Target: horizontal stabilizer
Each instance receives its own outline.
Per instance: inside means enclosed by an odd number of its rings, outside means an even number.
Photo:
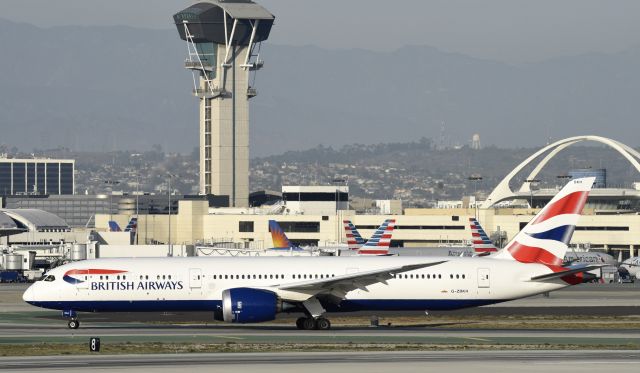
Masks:
[[[556,279],[561,278],[565,276],[585,272],[604,267],[604,265],[598,264],[591,265],[584,265],[572,267],[569,267],[562,271],[536,276],[531,278],[531,281],[544,281]]]

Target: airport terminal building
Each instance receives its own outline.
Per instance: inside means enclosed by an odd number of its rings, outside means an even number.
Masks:
[[[617,141],[596,136],[578,136],[561,140],[545,147],[513,169],[496,187],[483,203],[475,208],[458,208],[406,209],[389,213],[373,212],[358,214],[353,208],[346,186],[321,186],[317,187],[283,186],[282,202],[261,208],[237,209],[211,208],[206,201],[180,200],[176,214],[162,216],[140,215],[138,222],[140,242],[160,242],[176,244],[195,244],[219,241],[237,243],[240,247],[261,249],[273,247],[267,223],[272,219],[278,221],[293,242],[304,245],[323,246],[344,245],[346,240],[343,228],[343,219],[350,219],[366,238],[386,219],[395,218],[396,224],[391,244],[398,247],[430,247],[466,244],[471,238],[469,218],[476,217],[494,240],[504,244],[516,235],[529,221],[560,189],[536,189],[531,183],[543,167],[562,149],[582,141],[594,141],[610,146],[621,154],[640,173],[640,153]],[[585,249],[606,251],[614,256],[621,252],[623,257],[636,256],[640,247],[640,183],[635,183],[633,188],[606,188],[606,180],[602,177],[599,187],[592,190],[572,240],[572,245]],[[535,166],[520,187],[512,190],[515,175],[529,166]],[[97,215],[95,227],[106,227],[109,216]],[[114,218],[124,225],[131,215],[123,214]],[[533,160],[543,158],[536,164]]]
[[[235,242],[238,248],[248,248],[263,249],[273,247],[267,221],[272,219],[278,221],[293,242],[301,245],[324,246],[346,245],[346,240],[343,225],[343,219],[351,219],[364,237],[369,237],[384,220],[390,218],[397,219],[391,245],[399,247],[434,247],[453,244],[458,245],[467,243],[472,238],[468,219],[476,216],[491,237],[506,244],[540,210],[523,208],[483,209],[464,208],[454,209],[406,209],[404,215],[357,215],[351,210],[328,210],[323,214],[283,214],[226,212],[222,209],[210,209],[206,201],[195,201],[181,200],[177,214],[169,215],[139,215],[138,234],[140,242],[169,243],[169,235],[173,244],[197,244],[221,242]],[[586,208],[573,237],[572,244],[583,249],[599,250],[615,254],[621,250],[624,257],[636,255],[640,249],[640,214],[598,214],[596,210]],[[109,215],[97,215],[96,227],[106,228]],[[131,215],[126,214],[112,216],[120,224],[126,224]]]
[[[26,159],[0,158],[0,192],[3,196],[12,195],[73,195],[75,190],[75,181],[74,177],[75,165],[75,160],[49,159],[44,158]]]

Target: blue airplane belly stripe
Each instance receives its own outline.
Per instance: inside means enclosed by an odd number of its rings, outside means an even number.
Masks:
[[[461,299],[455,300],[446,300],[442,299],[436,300],[421,299],[375,300],[359,300],[349,299],[341,302],[339,306],[325,305],[326,309],[331,312],[346,312],[372,310],[379,311],[409,311],[413,310],[422,311],[430,310],[434,311],[439,310],[454,310],[498,303],[510,300],[506,299],[493,300],[489,299],[475,299],[465,300]]]
[[[220,308],[223,303],[219,300],[163,300],[161,301],[156,300],[152,301],[58,301],[28,302],[35,306],[49,309],[66,310],[72,310],[80,312],[153,312],[176,311],[213,311]]]
[[[153,312],[176,311],[212,311],[219,310],[223,304],[220,300],[155,300],[151,301],[60,301],[28,302],[35,306],[49,309],[64,310],[73,310],[77,312]],[[342,301],[339,305],[331,304],[322,304],[330,312],[347,312],[367,310],[377,310],[384,311],[405,310],[409,311],[414,310],[422,311],[427,310],[452,310],[498,303],[510,300],[506,299],[492,300],[488,299],[458,300],[403,299],[397,300],[380,299],[376,300],[357,300],[351,299]]]

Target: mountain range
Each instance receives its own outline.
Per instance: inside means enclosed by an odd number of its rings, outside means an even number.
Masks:
[[[482,144],[502,147],[541,146],[551,138],[556,139],[581,134],[597,134],[614,138],[633,146],[640,143],[636,121],[640,113],[640,47],[613,54],[587,54],[522,65],[514,65],[447,52],[426,46],[405,46],[389,53],[355,49],[324,49],[313,46],[298,47],[279,45],[277,40],[267,40],[260,50],[266,66],[259,71],[254,85],[260,94],[251,101],[251,156],[264,156],[311,148],[321,144],[329,146],[411,141],[423,137],[432,138],[436,146],[466,145],[474,133],[480,134]],[[75,150],[92,150],[149,149],[156,144],[169,151],[188,153],[198,144],[197,99],[191,96],[192,75],[182,67],[187,51],[175,30],[153,30],[124,27],[88,27],[74,26],[42,28],[0,19],[0,143],[24,150],[63,146]]]

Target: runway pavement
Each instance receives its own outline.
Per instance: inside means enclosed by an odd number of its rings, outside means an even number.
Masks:
[[[261,373],[302,371],[310,373],[319,372],[365,371],[369,373],[386,373],[390,371],[413,372],[438,371],[447,372],[555,372],[570,372],[579,371],[583,373],[608,371],[623,372],[636,372],[640,359],[640,351],[604,351],[600,350],[568,351],[464,351],[442,352],[393,352],[387,351],[347,353],[333,352],[289,353],[193,354],[105,356],[101,355],[13,358],[4,358],[0,360],[3,372],[48,371],[81,372],[96,369],[106,372],[139,372],[140,370],[158,372],[170,372],[200,369],[206,371],[261,372]]]
[[[327,331],[300,331],[288,325],[250,325],[246,326],[214,325],[204,326],[200,325],[184,326],[173,325],[103,324],[89,324],[77,330],[66,329],[66,325],[61,323],[57,325],[4,325],[0,331],[0,344],[47,343],[88,343],[90,337],[100,337],[103,344],[140,343],[206,343],[213,344],[230,342],[248,344],[341,344],[380,344],[387,343],[391,344],[486,345],[597,345],[618,347],[625,345],[640,349],[640,330],[612,329],[571,330],[567,329],[549,330],[536,329],[530,330],[519,329],[511,330],[430,328],[423,326],[390,328],[340,327]]]
[[[225,343],[264,344],[421,344],[461,346],[468,345],[521,345],[602,346],[606,348],[640,348],[640,331],[636,317],[640,318],[640,288],[634,284],[583,285],[552,293],[549,297],[539,296],[489,307],[481,307],[462,311],[435,313],[445,315],[459,315],[458,321],[440,324],[438,316],[430,318],[421,313],[415,313],[424,323],[419,325],[368,327],[366,321],[358,326],[337,323],[331,331],[299,331],[293,326],[293,322],[244,325],[213,323],[211,313],[168,313],[80,314],[81,329],[69,330],[57,311],[42,310],[23,303],[20,298],[26,285],[0,285],[0,346],[13,344],[54,343],[86,344],[90,337],[100,337],[105,346],[129,343],[194,343],[217,344]],[[510,326],[511,330],[491,328],[480,329],[467,322],[465,314],[490,320],[507,319],[503,315],[519,315],[522,319],[522,326]],[[543,315],[563,314],[570,323],[563,328],[539,329],[526,323],[528,314]],[[618,323],[615,329],[608,324],[590,327],[590,322],[597,323],[602,314],[624,316],[621,322],[610,316],[607,322]],[[572,320],[579,322],[586,317],[573,315],[591,315],[586,323],[578,324],[583,330],[571,326]],[[634,322],[635,328],[624,327],[627,322]]]

